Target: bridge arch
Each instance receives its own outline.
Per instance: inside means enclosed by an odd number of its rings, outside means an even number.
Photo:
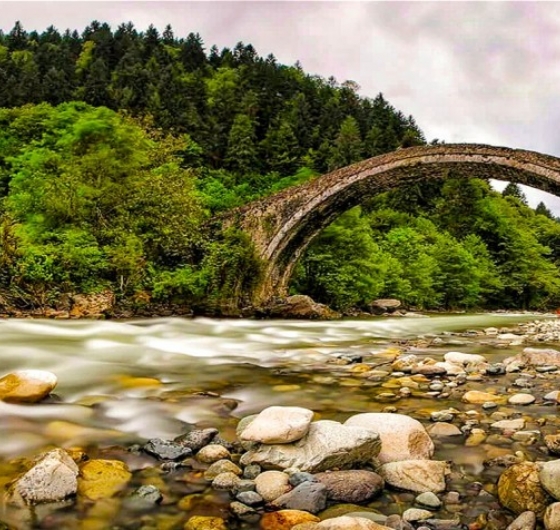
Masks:
[[[407,183],[443,179],[452,171],[454,178],[491,178],[524,184],[560,196],[560,159],[555,157],[530,151],[476,144],[445,144],[434,146],[426,146],[403,149],[366,160],[324,175],[302,185],[288,189],[262,200],[251,203],[235,211],[230,218],[252,238],[257,253],[264,263],[263,276],[251,296],[253,304],[265,304],[275,296],[285,296],[296,263],[314,237],[344,211],[379,193],[393,189]]]

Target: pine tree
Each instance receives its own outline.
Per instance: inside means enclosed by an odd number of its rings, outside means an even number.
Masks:
[[[258,170],[257,163],[258,159],[255,132],[255,123],[247,114],[238,114],[235,118],[228,137],[228,144],[225,163],[231,170],[241,174],[250,174]]]
[[[329,169],[332,170],[349,165],[360,160],[363,154],[363,146],[358,125],[354,117],[348,116],[341,124],[338,135],[335,141],[331,157],[329,161]]]
[[[513,182],[509,182],[502,192],[502,197],[512,197],[520,201],[522,204],[527,205],[527,200],[525,195],[518,184]]]

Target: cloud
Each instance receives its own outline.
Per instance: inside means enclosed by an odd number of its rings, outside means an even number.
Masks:
[[[94,19],[109,22],[114,28],[121,22],[132,21],[140,30],[152,23],[161,30],[170,23],[177,36],[184,36],[191,31],[200,33],[207,45],[232,46],[239,41],[253,44],[262,56],[272,53],[283,63],[292,64],[299,60],[307,71],[327,77],[333,75],[340,81],[352,79],[361,86],[361,94],[373,97],[381,91],[396,108],[415,117],[428,139],[437,138],[450,142],[475,142],[529,149],[560,156],[560,102],[557,93],[560,82],[560,4],[551,2],[178,2],[0,2],[2,13],[1,27],[7,32],[19,18],[27,29],[41,30],[52,23],[61,30],[69,27],[81,30]],[[560,216],[560,198],[550,204]]]

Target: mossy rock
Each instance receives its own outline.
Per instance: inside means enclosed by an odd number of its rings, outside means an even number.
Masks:
[[[126,465],[123,462],[115,460],[91,460],[82,465],[80,469],[80,475],[78,481],[78,494],[92,500],[96,500],[104,498],[109,498],[124,488],[132,476]]]

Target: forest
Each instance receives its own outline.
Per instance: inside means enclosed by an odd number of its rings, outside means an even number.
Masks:
[[[198,314],[219,314],[222,303],[239,283],[248,292],[261,268],[247,236],[237,230],[218,230],[211,219],[228,210],[360,160],[428,142],[413,117],[394,108],[381,92],[373,97],[361,96],[357,83],[307,74],[300,64],[283,65],[271,54],[263,57],[249,44],[239,43],[230,48],[207,47],[198,33],[177,37],[169,25],[161,34],[153,25],[141,32],[128,22],[115,28],[95,20],[82,33],[50,27],[41,33],[26,30],[18,22],[9,33],[0,33],[0,302],[21,308],[54,307],[66,294],[111,291],[120,305],[134,312],[154,306],[184,306]],[[543,204],[531,210],[519,187],[511,183],[499,194],[487,181],[454,179],[452,173],[448,179],[384,193],[345,213],[316,238],[297,267],[290,292],[306,294],[345,313],[366,309],[375,298],[398,298],[408,307],[425,310],[544,309],[560,305],[560,223]]]

